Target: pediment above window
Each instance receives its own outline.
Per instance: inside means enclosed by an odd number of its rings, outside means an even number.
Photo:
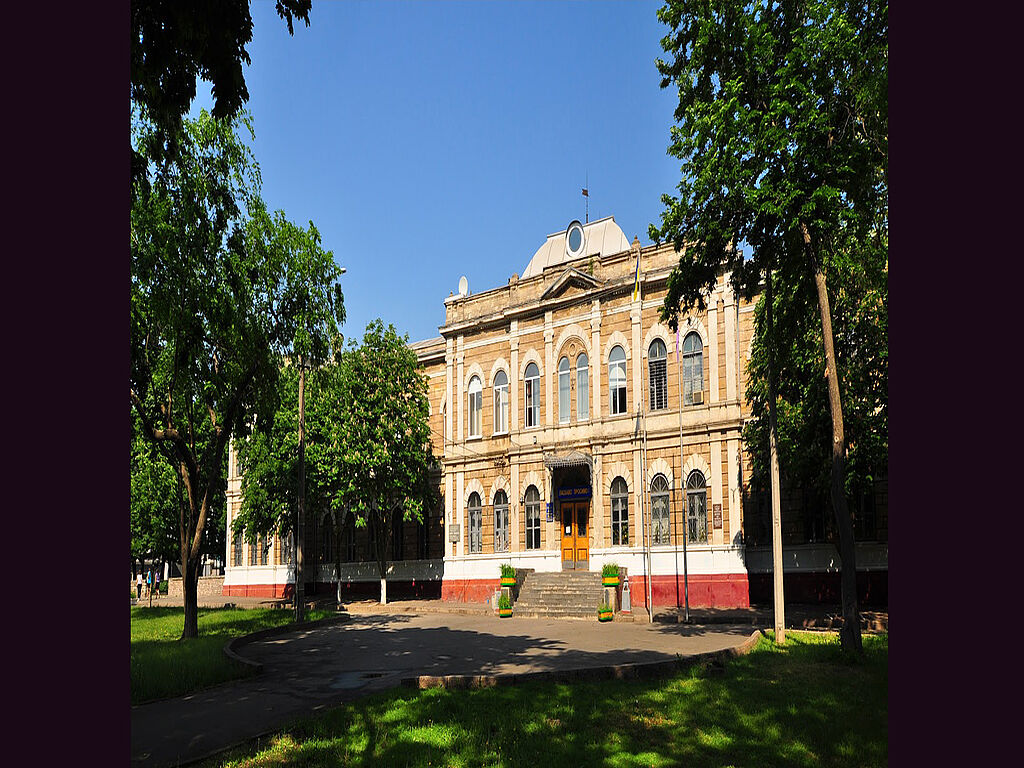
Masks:
[[[592,276],[571,267],[564,270],[552,284],[546,289],[541,298],[547,300],[577,293],[582,294],[602,286],[604,282]]]

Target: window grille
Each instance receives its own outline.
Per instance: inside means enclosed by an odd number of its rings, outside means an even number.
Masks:
[[[670,498],[668,482],[664,475],[658,473],[653,480],[651,486],[652,544],[670,544]]]
[[[667,408],[667,362],[666,347],[663,341],[655,338],[650,347],[648,356],[649,374],[649,402],[651,410],[659,410]]]
[[[686,483],[687,535],[689,543],[703,544],[707,542],[707,511],[706,484],[703,474],[696,469],[689,474]]]

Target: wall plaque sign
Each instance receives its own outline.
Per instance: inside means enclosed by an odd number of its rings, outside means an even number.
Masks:
[[[453,523],[448,525],[448,540],[451,542],[458,542],[460,539],[460,525],[456,523]]]
[[[559,488],[557,491],[557,498],[561,501],[582,500],[591,498],[592,494],[592,489],[588,486],[583,487],[577,487]]]
[[[723,529],[722,504],[713,504],[713,529]]]
[[[554,522],[555,518],[552,502],[546,502],[546,522]]]

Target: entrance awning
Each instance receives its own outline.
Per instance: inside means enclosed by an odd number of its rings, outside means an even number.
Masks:
[[[546,468],[551,469],[558,469],[582,466],[587,466],[592,472],[593,468],[593,457],[580,451],[572,451],[563,455],[553,453],[544,455],[544,463]]]

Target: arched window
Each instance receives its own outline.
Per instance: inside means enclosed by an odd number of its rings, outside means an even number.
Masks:
[[[651,482],[651,510],[652,544],[670,544],[670,527],[669,486],[666,477],[662,474],[657,474]]]
[[[244,540],[242,534],[236,533],[234,536],[234,566],[239,567],[243,566],[244,562]]]
[[[685,405],[703,404],[703,346],[699,335],[693,331],[685,337],[683,344],[683,384],[684,390],[683,397]]]
[[[612,528],[612,545],[627,546],[629,542],[628,525],[628,487],[623,477],[616,477],[611,484]]]
[[[540,497],[538,489],[532,485],[528,487],[525,496],[526,530],[526,549],[539,549],[541,544],[540,503]]]
[[[585,353],[581,353],[577,358],[576,365],[577,387],[577,419],[583,421],[589,419],[589,375],[588,358]]]
[[[537,365],[531,362],[526,368],[524,380],[525,394],[524,402],[525,404],[525,424],[526,428],[539,426],[539,409],[540,391],[539,370]]]
[[[509,387],[507,374],[502,370],[497,373],[494,380],[494,430],[495,434],[508,433],[508,427]]]
[[[687,534],[689,543],[707,543],[707,506],[705,478],[700,471],[694,470],[689,475],[686,482],[686,502]]]
[[[649,405],[651,410],[659,410],[667,408],[667,362],[666,347],[662,339],[656,339],[650,344],[648,356],[649,376]]]
[[[474,491],[470,496],[468,501],[469,531],[469,537],[470,553],[478,553],[482,552],[482,513],[480,495]]]
[[[505,552],[509,551],[509,508],[507,495],[503,490],[499,490],[495,493],[494,500],[494,523],[495,527],[494,536],[494,552]]]
[[[479,377],[473,376],[470,381],[468,389],[469,405],[469,437],[481,437],[481,427],[482,397],[482,385]]]
[[[559,423],[563,424],[569,423],[571,419],[570,406],[570,365],[567,357],[563,357],[559,360],[558,367],[559,416]]]
[[[627,413],[626,400],[626,359],[625,354],[621,346],[616,345],[611,351],[609,357],[609,385],[610,411],[612,415]]]

